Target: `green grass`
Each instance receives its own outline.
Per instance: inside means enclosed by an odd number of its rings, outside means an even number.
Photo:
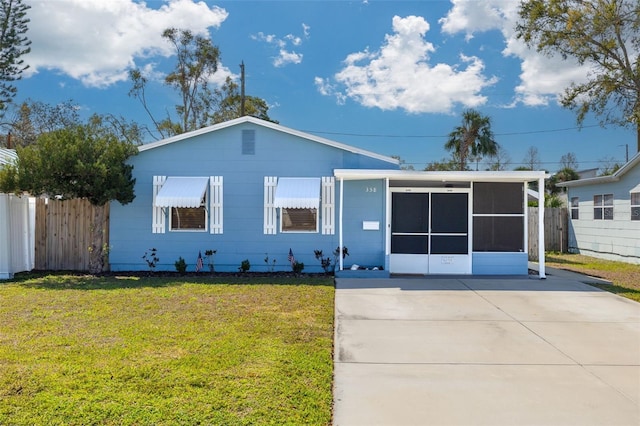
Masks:
[[[604,290],[614,293],[632,300],[640,302],[640,265],[606,260],[576,254],[554,253],[547,253],[545,259],[546,264],[550,267],[569,270],[587,275],[605,279],[611,282],[611,285],[594,283],[589,284]]]
[[[0,424],[25,425],[83,425],[88,424],[121,425],[205,424],[228,425],[271,424],[275,425],[330,424],[332,399],[333,280],[329,277],[280,278],[239,278],[149,278],[49,275],[22,278],[0,286]]]

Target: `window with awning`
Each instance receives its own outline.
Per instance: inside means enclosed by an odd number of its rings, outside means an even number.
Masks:
[[[153,233],[165,233],[165,219],[168,215],[170,231],[206,231],[209,227],[212,234],[221,234],[223,230],[222,225],[223,216],[222,207],[223,196],[222,187],[223,182],[222,176],[200,177],[170,176],[154,176],[153,217]]]
[[[280,178],[277,183],[274,200],[274,204],[275,208],[280,208],[281,214],[281,232],[318,232],[318,211],[320,203],[321,178]]]

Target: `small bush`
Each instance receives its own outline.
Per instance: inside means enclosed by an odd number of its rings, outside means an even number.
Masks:
[[[294,273],[299,274],[303,271],[304,267],[304,263],[296,261],[295,261],[293,265],[292,264],[292,269]]]
[[[246,259],[242,261],[240,266],[239,269],[240,272],[246,272],[250,270],[251,264],[250,266],[250,261],[247,259]]]
[[[157,250],[156,248],[152,248],[148,250],[147,250],[142,257],[145,261],[149,267],[149,271],[152,272],[154,271],[156,266],[160,259],[157,256]]]
[[[179,257],[179,258],[174,264],[177,272],[183,274],[186,272],[187,266],[185,259],[181,257]]]

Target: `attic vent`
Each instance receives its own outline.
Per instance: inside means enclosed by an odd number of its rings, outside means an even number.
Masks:
[[[255,155],[255,130],[242,130],[242,155]]]

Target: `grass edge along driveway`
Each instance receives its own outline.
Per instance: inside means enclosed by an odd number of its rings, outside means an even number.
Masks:
[[[332,387],[332,351],[334,308],[333,277],[226,278],[208,277],[171,278],[101,277],[62,275],[25,276],[0,285],[0,423],[16,425],[95,424],[134,424],[139,425],[187,424],[255,425],[259,424],[326,425],[331,423]]]

